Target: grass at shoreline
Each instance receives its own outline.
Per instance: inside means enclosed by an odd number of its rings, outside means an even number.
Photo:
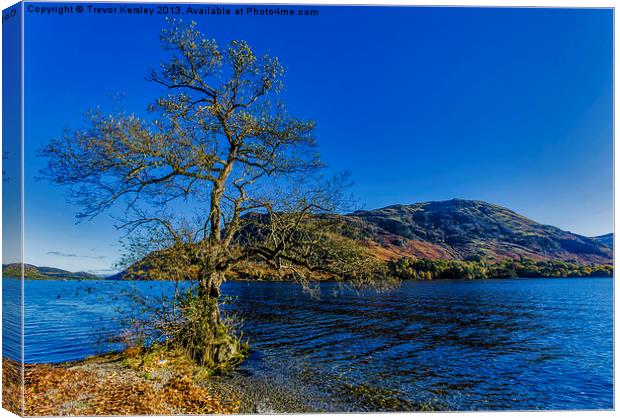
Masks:
[[[197,374],[190,362],[173,353],[162,354],[144,361],[142,353],[128,350],[122,353],[114,353],[91,357],[81,361],[56,364],[29,364],[25,365],[24,414],[28,416],[55,415],[141,415],[226,414],[238,412],[239,401],[219,392],[216,384],[203,375]],[[17,385],[10,390],[3,393],[4,404],[14,411],[19,411],[21,391]],[[19,369],[19,364],[3,357],[3,378],[6,383]]]

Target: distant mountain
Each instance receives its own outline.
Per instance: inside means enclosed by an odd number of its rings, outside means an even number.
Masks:
[[[408,205],[395,205],[368,211],[359,211],[346,215],[332,215],[345,221],[341,233],[368,246],[377,257],[386,261],[404,258],[439,260],[486,260],[490,265],[505,260],[554,261],[566,261],[584,265],[611,266],[613,262],[610,234],[599,237],[590,238],[538,223],[503,207],[481,201],[454,199],[453,200],[425,202]],[[109,279],[157,279],[148,273],[156,263],[157,253],[152,253],[126,270],[109,277]]]
[[[480,258],[493,261],[524,258],[540,261],[547,260],[560,260],[599,264],[613,264],[613,252],[606,239],[584,237],[552,226],[543,225],[503,207],[481,201],[454,199],[452,200],[417,203],[409,205],[395,205],[368,211],[358,211],[346,216],[359,238],[367,242],[381,258],[388,259],[406,256],[418,258],[463,260]]]
[[[98,276],[84,272],[73,272],[51,267],[40,267],[29,264],[24,264],[24,277],[30,279],[48,280],[51,279],[95,279],[99,278]],[[21,277],[21,263],[13,263],[11,264],[3,264],[2,267],[3,276],[8,277]]]
[[[609,247],[613,250],[613,244],[614,234],[612,233],[602,235],[593,237],[590,238]]]

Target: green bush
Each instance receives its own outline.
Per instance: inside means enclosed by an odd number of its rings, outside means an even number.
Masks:
[[[560,260],[544,261],[536,261],[523,258],[518,260],[508,259],[490,263],[482,259],[462,260],[443,260],[417,259],[405,257],[397,260],[393,260],[388,263],[390,273],[397,278],[404,280],[462,279],[509,278],[562,277],[613,277],[613,265],[591,265]]]

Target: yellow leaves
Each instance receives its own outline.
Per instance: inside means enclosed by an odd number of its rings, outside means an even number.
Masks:
[[[2,365],[2,407],[18,415],[23,415],[22,406],[22,390],[21,369],[20,364],[6,358],[3,358]]]
[[[200,386],[193,381],[191,369],[177,366],[175,362],[167,362],[149,372],[137,371],[124,365],[124,362],[113,356],[102,356],[76,364],[52,365],[27,365],[25,375],[26,379],[25,392],[25,415],[155,415],[178,414],[216,414],[233,413],[238,410],[239,401],[230,399],[224,399],[212,389]],[[4,358],[3,376],[7,376],[11,365],[17,364]]]

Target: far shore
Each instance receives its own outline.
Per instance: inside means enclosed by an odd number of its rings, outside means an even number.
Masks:
[[[587,279],[608,278],[612,280],[613,276],[539,276],[535,277],[505,277],[483,278],[445,278],[423,279],[401,279],[400,282],[416,282],[451,281],[455,280],[462,281],[482,281],[505,280],[553,279],[562,279],[583,278]],[[86,281],[90,282],[95,281],[124,282],[130,283],[133,282],[163,282],[163,280],[133,279],[114,279],[105,277],[99,278],[49,278],[44,279],[36,278],[30,278],[26,277],[23,281],[74,281],[79,282]],[[227,280],[227,282],[254,283],[253,282],[267,283],[270,282],[295,282],[292,280],[278,278],[270,279],[257,279],[235,278]],[[308,280],[309,283],[340,283],[341,281],[331,279],[321,280]],[[14,280],[22,280],[18,277],[8,276],[3,276],[3,278]]]

